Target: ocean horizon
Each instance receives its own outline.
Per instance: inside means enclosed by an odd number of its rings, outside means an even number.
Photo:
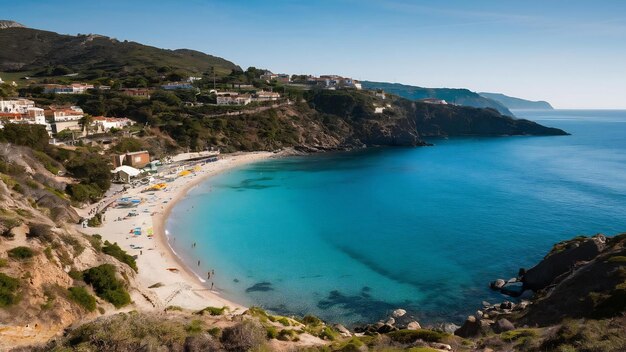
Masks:
[[[213,176],[192,189],[174,208],[166,224],[172,248],[200,278],[213,269],[215,273],[205,285],[214,284],[224,297],[248,306],[259,306],[279,314],[296,315],[314,314],[326,320],[351,325],[383,319],[395,308],[405,308],[414,319],[426,323],[449,322],[459,323],[477,310],[484,299],[493,303],[512,299],[490,290],[487,285],[496,278],[513,278],[521,267],[528,268],[537,263],[556,242],[578,235],[615,234],[626,231],[626,110],[516,110],[516,116],[568,131],[571,136],[459,137],[427,139],[434,147],[408,148],[372,148],[350,152],[335,152],[263,161]]]

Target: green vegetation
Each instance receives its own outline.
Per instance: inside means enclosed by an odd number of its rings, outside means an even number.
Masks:
[[[0,32],[0,47],[19,47],[23,50],[3,50],[0,54],[0,62],[13,63],[24,62],[24,58],[28,56],[30,64],[17,68],[22,71],[33,71],[28,75],[43,83],[51,78],[60,81],[69,79],[62,76],[68,73],[79,73],[79,78],[114,86],[125,85],[136,87],[160,82],[163,74],[166,79],[180,80],[192,74],[197,75],[214,71],[216,75],[223,76],[234,70],[240,70],[238,66],[227,60],[196,51],[184,49],[176,50],[166,50],[127,41],[119,41],[108,37],[83,35],[73,36],[26,28],[9,28]],[[12,71],[16,69],[15,65],[11,67]],[[0,65],[0,70],[7,69]],[[38,38],[34,42],[31,38]]]
[[[33,156],[40,162],[41,162],[44,167],[50,172],[56,176],[61,169],[61,167],[60,163],[59,163],[43,152],[36,150],[33,151]]]
[[[73,279],[78,281],[82,281],[83,279],[83,272],[73,268],[68,272],[68,276],[69,276]]]
[[[514,329],[516,330],[512,330],[501,333],[500,336],[503,341],[510,342],[529,337],[533,338],[538,336],[537,331],[532,329]]]
[[[50,243],[55,239],[51,230],[51,226],[45,224],[37,223],[29,223],[29,229],[27,234],[27,238],[33,239],[37,239],[43,243]]]
[[[102,225],[102,216],[99,212],[92,217],[88,219],[87,224],[90,227],[98,227]]]
[[[68,289],[69,293],[69,298],[76,302],[88,311],[93,312],[96,308],[96,299],[83,287],[77,286],[75,287],[71,287]]]
[[[97,252],[102,252],[102,238],[99,234],[95,234],[93,235],[85,235],[85,237],[89,242],[93,249]]]
[[[44,125],[24,124],[6,124],[3,129],[0,130],[0,142],[2,141],[18,145],[29,147],[37,151],[43,151],[48,145],[49,137]]]
[[[19,287],[19,283],[18,279],[9,276],[3,273],[0,273],[0,308],[8,306],[18,302],[18,297],[17,292]]]
[[[32,258],[35,254],[35,253],[31,248],[22,246],[19,246],[8,250],[8,256],[13,259],[20,260],[24,260]]]
[[[448,336],[446,333],[423,329],[417,330],[401,330],[390,332],[388,335],[393,341],[405,344],[412,343],[420,339],[429,342],[440,342]]]
[[[96,294],[100,297],[113,304],[117,308],[119,308],[130,303],[130,297],[123,284],[115,275],[116,271],[114,266],[109,264],[104,264],[99,266],[88,269],[83,272],[84,281],[92,286]]]
[[[298,339],[297,334],[298,336],[297,332],[291,329],[282,329],[278,334],[277,339],[283,341],[294,341]]]
[[[270,339],[277,339],[278,335],[278,330],[275,326],[269,325],[266,327],[267,338]]]
[[[267,333],[259,324],[249,320],[242,321],[244,322],[239,323],[234,326],[223,329],[221,337],[221,342],[224,348],[228,351],[248,351],[254,348],[257,348],[265,343]]]
[[[613,256],[608,259],[609,262],[611,263],[626,264],[626,256]]]
[[[138,272],[138,268],[135,260],[132,256],[128,254],[117,245],[117,243],[112,243],[105,241],[102,248],[102,252],[115,258],[119,261],[126,264],[130,267],[136,272]]]
[[[200,320],[194,319],[185,327],[185,331],[192,334],[198,334],[202,332],[203,330],[203,322]]]
[[[218,316],[223,315],[227,307],[218,308],[216,307],[210,307],[210,306],[201,310],[194,313],[194,314],[201,315],[207,314],[207,313],[212,316]]]

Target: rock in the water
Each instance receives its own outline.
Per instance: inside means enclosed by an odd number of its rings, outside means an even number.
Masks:
[[[476,317],[480,319],[482,318],[484,314],[481,310],[477,310],[477,311],[475,315]]]
[[[480,321],[475,317],[470,315],[466,320],[462,326],[453,333],[456,335],[465,338],[474,337],[482,335],[482,329]]]
[[[483,308],[484,307],[490,307],[491,305],[490,303],[486,301],[482,301]]]
[[[504,318],[502,318],[497,321],[492,327],[495,333],[500,333],[508,331],[515,329],[515,326],[508,320]]]
[[[407,313],[406,310],[402,309],[397,309],[393,311],[392,315],[394,318],[398,318],[403,316]]]
[[[394,325],[395,323],[395,319],[391,317],[384,323],[387,325]]]
[[[497,280],[490,283],[490,287],[495,290],[498,290],[505,286],[506,282],[502,279],[497,279]]]
[[[409,330],[416,330],[421,329],[421,325],[416,321],[410,321],[412,322],[408,323],[406,328]]]

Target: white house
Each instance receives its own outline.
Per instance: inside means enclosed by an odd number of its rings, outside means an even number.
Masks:
[[[253,97],[253,100],[256,101],[262,102],[263,101],[275,101],[279,99],[281,97],[279,93],[261,90],[261,91],[256,92]]]
[[[50,133],[51,127],[46,121],[43,109],[36,107],[34,102],[30,100],[22,98],[6,100],[0,100],[0,117],[1,119],[0,124],[7,123],[39,124],[46,126],[46,130]]]
[[[96,116],[98,117],[93,117],[92,126],[96,127],[98,131],[107,132],[113,128],[120,129],[134,124],[134,121],[127,118],[116,118],[100,116]]]
[[[80,121],[84,115],[83,110],[77,106],[63,107],[51,106],[47,109],[43,111],[47,119],[50,120],[53,133],[58,133],[63,130],[78,131],[82,132],[83,128],[80,125]]]
[[[383,99],[383,100],[387,98],[386,97],[384,90],[377,90],[375,93],[375,97],[377,97]]]
[[[236,92],[217,92],[217,105],[246,105],[252,102],[252,97],[247,94],[240,94]]]
[[[26,114],[29,108],[34,108],[35,106],[34,101],[22,98],[18,98],[16,99],[12,99],[8,100],[0,99],[0,112],[9,113]]]

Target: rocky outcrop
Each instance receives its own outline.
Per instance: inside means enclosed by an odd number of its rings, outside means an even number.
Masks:
[[[577,263],[591,260],[600,254],[605,247],[606,239],[604,235],[597,235],[591,238],[578,238],[557,244],[551,252],[538,264],[524,273],[521,278],[525,289],[530,289],[534,291],[541,290],[553,282],[559,276],[575,268]]]

